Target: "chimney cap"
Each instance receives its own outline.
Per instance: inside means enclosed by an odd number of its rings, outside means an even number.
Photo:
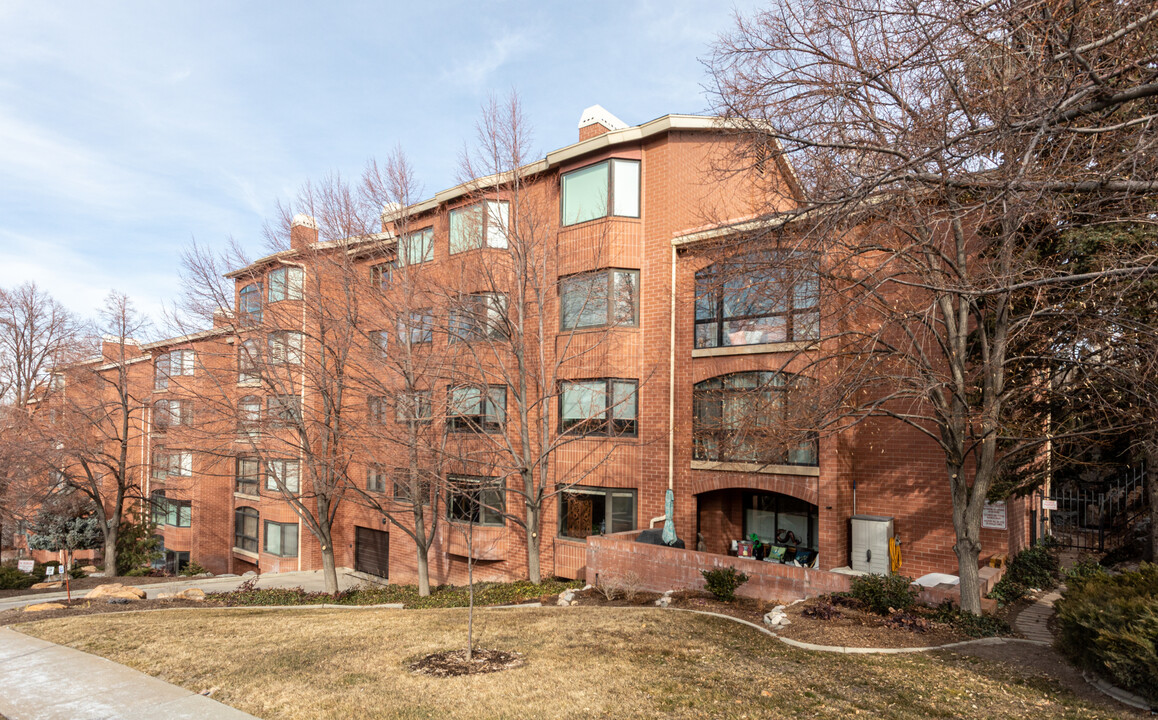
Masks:
[[[304,226],[315,230],[319,229],[315,218],[301,213],[294,215],[291,223],[291,227]]]
[[[593,124],[599,124],[605,127],[609,130],[619,130],[627,128],[629,126],[600,105],[596,104],[587,108],[582,112],[578,126],[579,130]]]

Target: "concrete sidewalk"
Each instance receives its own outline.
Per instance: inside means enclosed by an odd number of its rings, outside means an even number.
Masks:
[[[21,634],[8,628],[0,628],[0,714],[12,720],[119,720],[164,718],[168,720],[255,720],[252,716],[200,695],[103,658]]]
[[[182,578],[169,582],[138,585],[151,599],[161,592],[176,592],[195,587],[210,592],[221,592],[235,589],[250,577],[230,577]],[[325,590],[323,572],[319,570],[278,573],[266,573],[260,576],[258,588],[287,588],[300,586],[309,591],[321,591]],[[0,611],[22,607],[29,604],[66,599],[66,592],[57,592],[25,595],[0,599]],[[348,573],[348,569],[338,568],[339,589],[345,590],[358,585],[361,581]],[[83,598],[89,590],[73,591],[73,599]],[[131,578],[110,581],[132,585]]]

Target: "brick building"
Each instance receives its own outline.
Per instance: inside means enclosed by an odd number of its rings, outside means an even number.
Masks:
[[[416,573],[414,542],[388,515],[408,520],[416,492],[435,492],[426,522],[435,524],[429,557],[432,582],[462,581],[467,554],[474,555],[476,579],[524,578],[528,564],[519,471],[522,444],[550,450],[539,534],[542,575],[581,577],[589,560],[589,536],[645,529],[663,516],[665,491],[674,490],[676,533],[691,547],[724,557],[753,532],[770,545],[791,547],[803,564],[826,570],[850,564],[850,517],[855,514],[890,516],[903,543],[906,575],[954,570],[953,535],[944,460],[933,443],[899,424],[875,419],[838,435],[785,440],[759,429],[788,419],[808,379],[793,372],[807,348],[821,337],[820,295],[807,278],[781,279],[782,301],[745,297],[751,288],[777,282],[774,268],[750,281],[710,282],[719,265],[707,241],[728,235],[737,222],[768,211],[768,197],[782,197],[792,175],[785,168],[757,163],[746,172],[718,173],[737,147],[715,118],[672,115],[630,128],[596,105],[582,115],[578,142],[522,167],[517,197],[501,175],[446,190],[427,201],[384,213],[380,231],[350,238],[326,237],[326,219],[294,218],[290,247],[228,274],[235,284],[234,313],[220,313],[211,329],[140,347],[136,362],[153,370],[134,373],[141,410],[134,432],[143,495],[152,499],[170,568],[192,560],[217,573],[321,568],[324,554],[310,525],[325,517],[336,564],[411,583]],[[1027,507],[1015,502],[1005,509],[1005,528],[984,531],[985,557],[1021,547],[1028,539]],[[518,295],[519,269],[508,260],[535,213],[538,295]],[[510,379],[515,356],[502,342],[515,336],[535,353],[537,391],[520,391]],[[729,423],[759,399],[755,432]],[[419,467],[442,492],[408,484],[407,467]],[[336,507],[319,512],[314,486],[336,482],[319,494],[342,496]],[[336,362],[344,369],[340,385],[328,375]],[[398,377],[403,355],[415,377]],[[512,330],[513,317],[537,331]],[[314,424],[298,433],[294,418]],[[530,421],[546,431],[522,433]]]

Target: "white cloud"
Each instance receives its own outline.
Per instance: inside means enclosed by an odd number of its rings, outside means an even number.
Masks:
[[[529,53],[535,48],[535,44],[528,34],[522,31],[508,31],[493,40],[485,51],[476,57],[466,59],[443,73],[443,80],[476,90],[490,86],[492,75],[514,58]]]

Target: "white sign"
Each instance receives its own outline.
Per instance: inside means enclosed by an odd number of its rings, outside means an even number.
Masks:
[[[47,576],[52,576],[55,574],[56,568],[55,566],[49,566],[45,568],[46,577]]]
[[[1006,521],[1006,506],[1004,502],[988,503],[983,507],[982,528],[1005,530],[1007,526]]]
[[[30,559],[23,559],[17,561],[17,566],[19,571],[31,574],[34,568],[34,560]]]
[[[1042,510],[1058,510],[1058,504],[1056,500],[1048,499],[1043,499],[1042,504]]]

